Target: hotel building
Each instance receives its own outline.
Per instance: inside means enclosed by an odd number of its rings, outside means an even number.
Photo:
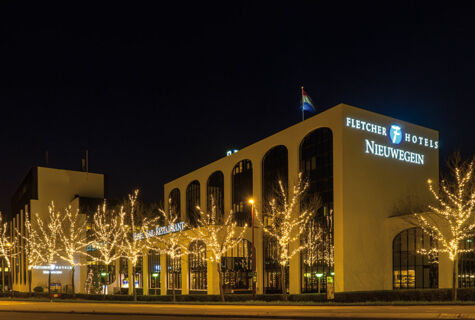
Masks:
[[[219,214],[225,216],[232,212],[238,228],[251,223],[252,210],[249,200],[254,199],[254,214],[261,216],[266,213],[266,204],[273,197],[276,183],[280,180],[289,188],[295,183],[300,172],[310,181],[309,194],[320,196],[321,204],[310,223],[317,225],[325,231],[324,241],[310,252],[305,250],[293,257],[287,269],[289,294],[325,292],[328,278],[334,279],[335,292],[451,287],[451,265],[445,253],[430,259],[417,253],[417,249],[434,247],[438,244],[414,225],[409,217],[415,205],[426,204],[431,198],[427,185],[427,179],[439,180],[439,144],[437,131],[345,104],[339,104],[323,112],[165,184],[164,189],[165,209],[181,217],[173,232],[188,232],[196,223],[198,205],[204,210],[210,210],[212,198]],[[49,201],[54,198],[58,208],[72,205],[86,215],[104,198],[104,175],[38,167],[32,170],[14,196],[15,217],[13,223],[18,227],[22,226],[25,212],[46,213]],[[187,242],[185,246],[199,254],[172,259],[156,251],[145,252],[137,268],[136,286],[140,294],[170,294],[173,276],[178,294],[219,294],[219,283],[216,265],[206,260],[207,250],[202,242]],[[224,288],[227,293],[250,293],[252,286],[251,232],[249,228],[243,241],[223,258]],[[272,239],[264,235],[260,226],[256,223],[255,232],[257,294],[282,292],[277,248]],[[109,293],[132,292],[128,282],[132,269],[126,259],[120,259],[110,280]],[[28,291],[24,255],[15,262],[14,279],[15,290]],[[83,292],[87,270],[95,267],[91,264],[78,273],[77,292]],[[473,268],[465,269],[468,265],[461,262],[461,276],[474,274]],[[166,233],[172,231],[166,226],[154,235],[167,237]],[[460,286],[474,286],[473,280],[460,282]],[[69,284],[70,278],[57,278],[58,283]],[[47,277],[34,276],[42,286]]]
[[[251,207],[247,201],[253,197],[257,214],[265,214],[266,205],[273,196],[276,182],[280,179],[290,188],[301,171],[310,181],[309,193],[318,195],[323,201],[313,223],[323,225],[327,233],[324,243],[313,252],[304,251],[294,256],[288,268],[289,293],[293,294],[325,291],[327,276],[334,276],[335,292],[350,291],[385,290],[405,288],[450,288],[451,267],[447,256],[443,255],[430,259],[417,254],[417,248],[429,248],[437,244],[409,221],[410,205],[426,203],[431,198],[427,186],[427,179],[438,181],[439,170],[438,131],[344,104],[340,104],[194,171],[165,184],[164,196],[183,221],[192,226],[196,218],[195,205],[209,211],[211,198],[216,200],[218,211],[222,214],[233,212],[239,225],[251,223]],[[257,293],[281,293],[280,274],[276,246],[257,225],[255,231]],[[248,276],[252,269],[250,256],[251,238],[249,231],[242,245],[227,256],[223,265],[225,288],[227,292],[249,292],[251,285]],[[180,267],[182,293],[205,291],[210,294],[219,292],[214,269],[207,265],[182,259]],[[306,258],[310,254],[317,256],[310,264]],[[201,280],[206,273],[208,281]]]

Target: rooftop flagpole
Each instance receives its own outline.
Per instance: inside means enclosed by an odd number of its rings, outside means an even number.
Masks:
[[[304,88],[305,87],[301,86],[301,100],[302,116],[302,121],[304,121],[304,103],[303,96]]]

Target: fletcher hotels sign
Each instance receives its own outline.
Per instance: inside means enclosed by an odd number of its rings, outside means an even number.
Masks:
[[[368,138],[364,138],[364,152],[375,156],[387,158],[419,165],[424,165],[425,161],[425,155],[421,153],[415,152],[398,147],[402,142],[409,147],[412,145],[417,145],[425,147],[429,149],[438,149],[438,141],[425,137],[416,135],[410,132],[404,132],[402,126],[396,123],[386,127],[379,124],[350,117],[345,117],[345,126],[352,129],[362,131],[368,134]],[[376,143],[371,137],[377,135],[387,137],[387,144],[382,144]]]

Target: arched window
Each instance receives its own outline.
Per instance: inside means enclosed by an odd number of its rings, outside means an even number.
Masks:
[[[252,289],[252,284],[250,274],[252,272],[251,247],[251,243],[244,238],[238,245],[227,252],[222,258],[221,265],[223,276],[224,291],[227,293],[248,292]]]
[[[475,287],[475,252],[473,251],[475,247],[475,237],[470,237],[470,238],[463,240],[460,245],[461,249],[467,250],[468,251],[459,254],[458,270],[459,280],[459,288],[471,288]]]
[[[179,218],[177,219],[180,220],[181,211],[180,200],[180,191],[177,187],[170,192],[169,197],[169,210],[171,214],[171,216],[175,216],[176,214]]]
[[[432,256],[424,255],[417,251],[423,249],[428,250],[437,247],[437,242],[428,235],[420,228],[410,228],[399,233],[393,240],[393,289],[430,288],[438,288],[438,265],[437,261],[438,257],[436,255]]]
[[[326,292],[326,280],[328,276],[334,276],[334,263],[333,208],[333,142],[332,131],[328,128],[319,128],[306,135],[300,144],[300,170],[309,181],[309,187],[307,191],[306,196],[302,201],[301,206],[316,206],[314,219],[309,224],[305,233],[301,240],[306,242],[310,238],[319,238],[319,244],[312,245],[301,253],[301,289],[303,293],[310,292]],[[320,199],[320,203],[317,202],[316,198]]]
[[[167,284],[168,292],[170,293],[174,286],[175,289],[181,290],[182,286],[181,260],[181,256],[176,257],[172,259],[168,254],[166,258],[167,266]],[[181,291],[177,292],[181,294]],[[178,252],[180,256],[180,251]]]
[[[194,241],[190,243],[189,252],[189,272],[190,290],[195,291],[207,291],[207,272],[206,249],[206,244],[202,241]]]
[[[288,185],[288,151],[285,146],[281,145],[272,148],[264,155],[262,163],[262,171],[263,179],[262,183],[263,205],[263,218],[266,222],[266,213],[269,209],[269,202],[273,199],[280,199],[280,189],[279,180],[287,193]],[[279,252],[277,244],[274,239],[270,238],[267,234],[263,236],[264,259],[264,289],[265,293],[275,293],[282,292],[281,279],[281,268],[279,262]],[[288,265],[286,271],[286,280],[288,283]]]
[[[199,211],[195,208],[200,205],[200,184],[197,180],[193,180],[188,186],[186,190],[186,203],[187,221],[191,227],[196,227],[199,216]]]
[[[160,258],[160,253],[156,251],[152,250],[150,250],[148,256],[148,261],[149,283],[149,293],[152,295],[159,295],[160,293],[160,275],[161,271]]]
[[[266,208],[267,204],[271,201],[279,191],[279,181],[281,181],[286,190],[288,187],[288,151],[286,147],[282,145],[271,148],[265,155],[263,159],[262,168],[263,179],[262,184],[263,203]]]
[[[212,209],[213,201],[216,208],[216,212],[217,218],[222,219],[224,212],[224,174],[220,171],[216,171],[208,178],[207,187],[207,208],[210,213]]]
[[[238,226],[243,226],[246,224],[251,225],[251,208],[247,201],[252,197],[253,191],[252,182],[253,184],[252,173],[252,164],[250,160],[242,160],[234,166],[232,173],[232,209]]]

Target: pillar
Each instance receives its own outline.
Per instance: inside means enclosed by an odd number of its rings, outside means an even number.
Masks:
[[[288,149],[288,182],[289,198],[292,197],[291,193],[293,189],[294,184],[298,182],[299,164],[299,145],[292,145],[286,146]],[[301,278],[300,253],[293,255],[290,261],[289,270],[289,294],[300,294],[301,290],[300,281]],[[300,245],[300,240],[298,239],[291,243],[290,244],[290,253],[297,249]],[[302,230],[294,230],[296,236]]]
[[[217,263],[215,262],[207,261],[207,290],[208,294],[215,295],[219,295],[220,291],[219,286],[219,276],[217,268]]]
[[[187,294],[189,294],[189,272],[188,255],[184,254],[186,255],[181,256],[181,270],[182,276],[181,291],[182,295]]]
[[[149,269],[149,265],[148,261],[149,255],[148,257],[148,252],[145,252],[143,255],[142,276],[142,283],[143,295],[149,295],[149,273],[150,275]]]
[[[160,254],[160,291],[161,295],[167,295],[167,269],[166,258],[166,254]]]
[[[255,200],[255,229],[254,231],[256,255],[256,270],[257,274],[256,291],[257,294],[263,294],[264,283],[263,278],[264,267],[263,254],[263,234],[262,229],[260,226],[259,221],[262,221],[262,214],[264,206],[263,204],[262,187],[262,156],[257,154],[257,158],[251,158],[253,169],[253,197]]]
[[[132,264],[130,260],[127,260],[128,274],[128,284],[129,282],[128,290],[128,294],[131,295],[133,294],[133,287],[135,284],[133,280],[133,269]]]

